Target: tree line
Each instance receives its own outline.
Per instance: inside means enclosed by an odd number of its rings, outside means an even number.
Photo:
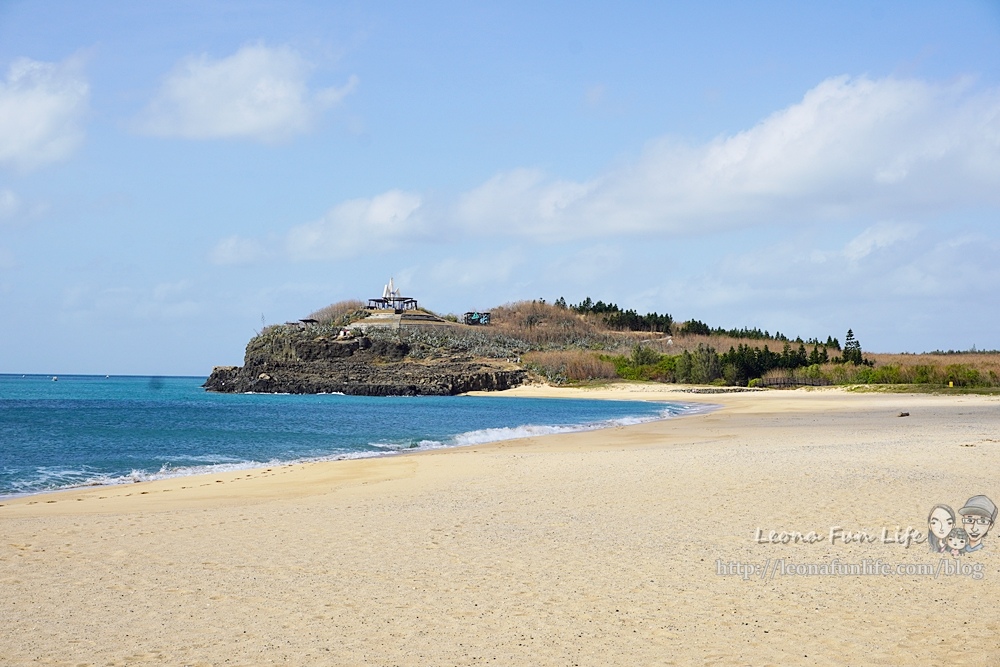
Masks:
[[[818,374],[820,365],[829,363],[873,366],[873,362],[864,358],[860,344],[849,329],[843,354],[831,357],[829,347],[815,342],[809,350],[803,341],[796,347],[789,341],[785,341],[780,352],[771,350],[768,345],[759,346],[742,343],[721,354],[712,346],[701,344],[693,351],[686,350],[678,355],[661,354],[648,346],[640,344],[633,347],[631,355],[605,358],[614,363],[619,376],[624,378],[698,384],[706,384],[719,381],[729,385],[743,386],[775,369],[793,370],[814,367]]]
[[[622,331],[644,331],[672,334],[673,319],[671,315],[665,313],[661,314],[654,312],[641,315],[633,309],[624,310],[615,304],[601,301],[593,302],[589,296],[578,304],[568,304],[563,296],[555,300],[554,305],[561,308],[572,310],[581,314],[593,314],[601,316],[605,324],[612,329]]]
[[[776,340],[783,343],[782,351],[772,351],[766,344],[761,347],[741,344],[720,355],[713,347],[700,344],[695,352],[685,351],[679,355],[661,355],[647,346],[637,345],[630,357],[608,358],[614,361],[620,375],[637,379],[641,376],[680,382],[705,383],[722,379],[729,384],[745,385],[749,380],[762,377],[773,369],[793,370],[830,363],[873,364],[864,358],[860,344],[849,328],[843,350],[838,339],[829,335],[824,343],[817,338],[791,340],[779,331],[772,336],[769,331],[756,328],[714,328],[698,320],[690,320],[683,325],[683,333],[724,336],[750,340]],[[562,296],[554,301],[554,306],[583,314],[599,315],[608,327],[618,330],[660,332],[671,335],[674,322],[669,314],[648,313],[643,316],[633,309],[623,309],[613,302],[593,301],[589,296],[579,303],[570,305]],[[841,354],[832,357],[831,350]]]
[[[769,331],[756,328],[734,328],[726,329],[722,327],[713,328],[698,320],[691,320],[683,324],[683,332],[687,334],[698,334],[708,336],[716,335],[740,339],[761,340],[773,340],[798,343],[809,345],[822,346],[840,351],[841,347],[838,339],[829,335],[824,343],[816,338],[811,338],[804,341],[801,337],[791,340],[784,334],[777,330],[772,337]]]

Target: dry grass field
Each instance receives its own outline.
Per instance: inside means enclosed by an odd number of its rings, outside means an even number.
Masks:
[[[524,364],[547,381],[559,383],[614,379],[618,377],[652,380],[674,380],[675,376],[669,357],[709,350],[721,355],[742,344],[780,354],[787,343],[794,352],[800,343],[773,339],[736,338],[728,335],[685,333],[683,323],[675,323],[673,335],[646,331],[623,331],[610,328],[601,314],[585,313],[539,301],[522,301],[502,305],[491,310],[492,326],[452,332],[506,341],[504,356],[520,354]],[[963,388],[1000,386],[1000,352],[971,352],[955,353],[863,353],[868,365],[838,364],[830,363],[787,370],[779,368],[766,371],[764,378],[822,379],[837,384],[953,386]],[[359,300],[337,302],[309,316],[323,323],[340,323],[356,317],[364,306]],[[647,367],[622,374],[622,358],[630,358],[637,345],[657,354]],[[829,358],[839,356],[841,350],[829,348]],[[805,344],[806,351],[811,352],[814,345]],[[664,355],[659,362],[654,361],[657,355]]]

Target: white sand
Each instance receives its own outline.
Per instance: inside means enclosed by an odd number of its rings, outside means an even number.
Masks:
[[[941,501],[957,509],[972,495],[985,494],[1000,502],[1000,401],[996,397],[858,394],[827,390],[697,396],[668,392],[651,384],[596,390],[517,389],[509,394],[700,401],[725,405],[711,414],[627,427],[379,459],[325,463],[188,478],[0,501],[0,665],[118,665],[575,665],[1000,664],[1000,532],[986,537],[986,548],[959,561],[982,568],[982,580],[966,576],[779,576],[765,580],[718,574],[718,563],[872,563],[939,566],[924,545],[829,543],[831,526],[873,534],[910,526],[925,533],[928,509]],[[813,544],[758,544],[755,530],[816,532],[825,538]]]

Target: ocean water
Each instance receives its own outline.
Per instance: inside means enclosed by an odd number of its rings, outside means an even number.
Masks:
[[[480,397],[366,397],[329,395],[213,394],[201,389],[202,377],[68,376],[0,375],[0,497],[88,485],[112,484],[295,462],[376,456],[414,450],[484,443],[505,439],[642,422],[699,411],[701,407],[681,403]]]

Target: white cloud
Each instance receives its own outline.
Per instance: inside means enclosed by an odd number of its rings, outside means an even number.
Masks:
[[[917,233],[917,227],[911,224],[880,222],[866,229],[847,244],[843,251],[844,256],[853,261],[857,261],[869,255],[875,251],[893,245],[899,241],[911,238]]]
[[[894,277],[917,258],[926,258],[935,241],[927,234],[920,234],[920,227],[913,225],[881,222],[863,229],[842,246],[830,248],[825,236],[807,233],[779,241],[764,241],[761,247],[747,248],[739,253],[723,257],[706,277],[723,290],[740,284],[750,291],[730,294],[729,303],[780,303],[790,307],[820,301],[833,304],[844,301],[865,302],[875,295],[907,296],[907,289]]]
[[[7,188],[0,190],[0,222],[15,217],[20,211],[22,206],[20,198],[12,191]]]
[[[525,254],[520,248],[507,248],[502,250],[494,249],[484,252],[479,252],[474,255],[465,254],[458,257],[450,257],[436,261],[428,273],[432,284],[446,286],[451,290],[467,288],[481,288],[502,283],[511,282],[518,283],[518,271],[525,263]]]
[[[608,278],[620,270],[626,257],[621,247],[609,244],[602,244],[583,248],[574,252],[561,253],[550,260],[542,273],[542,282],[552,285],[554,290],[564,290],[599,289]]]
[[[981,306],[991,302],[1000,274],[995,258],[1000,251],[996,239],[977,234],[958,237],[941,237],[938,230],[895,230],[889,225],[876,225],[861,232],[845,246],[831,243],[824,235],[802,234],[778,243],[765,240],[711,263],[702,271],[669,279],[661,283],[657,299],[650,304],[667,304],[667,310],[680,319],[697,318],[716,326],[754,326],[805,337],[843,334],[850,325],[869,349],[887,351],[930,349],[957,345],[956,336],[970,336],[969,341],[995,339],[992,310]],[[873,248],[868,254],[856,258],[847,250],[856,245]],[[870,238],[895,239],[877,251],[875,242],[854,243]],[[646,273],[626,274],[625,281],[629,286]]]
[[[567,226],[574,217],[572,213],[567,213],[568,208],[577,209],[580,202],[585,200],[594,186],[566,181],[548,180],[540,170],[528,169],[519,169],[499,174],[485,183],[460,197],[456,205],[454,215],[459,227],[469,227],[489,233],[515,234],[519,235],[564,237]]]
[[[63,312],[74,317],[86,316],[103,318],[109,321],[133,321],[137,320],[170,322],[201,317],[209,306],[198,297],[198,287],[186,279],[173,283],[162,283],[149,287],[126,286],[118,287],[96,287],[92,285],[76,285],[65,290],[63,300]]]
[[[280,141],[309,130],[318,115],[324,110],[340,103],[357,86],[358,80],[353,75],[343,87],[311,91],[307,84],[310,66],[298,53],[287,47],[272,48],[261,45],[248,45],[226,58],[214,60],[205,55],[190,57],[180,62],[166,78],[139,124],[141,130],[157,136],[174,136],[192,139],[227,138],[247,138],[268,142]]]
[[[9,188],[0,188],[0,225],[9,224],[14,225],[27,222],[42,216],[49,210],[49,206],[46,202],[26,200]]]
[[[0,82],[0,164],[23,170],[28,170],[65,159],[79,146],[83,139],[82,121],[88,109],[89,86],[82,73],[82,65],[79,58],[72,58],[61,63],[47,63],[20,57],[10,65],[6,79]]]
[[[173,320],[200,316],[205,310],[206,305],[194,296],[199,292],[194,284],[187,280],[182,280],[174,283],[161,283],[154,286],[150,292],[148,299],[144,294],[139,298],[135,306],[134,311],[137,317],[158,320]]]
[[[262,243],[254,239],[249,239],[234,235],[221,240],[209,254],[209,258],[212,263],[220,265],[241,265],[253,263],[265,257],[267,253]]]
[[[968,82],[946,86],[911,80],[836,77],[820,83],[798,103],[777,112],[746,131],[693,147],[665,138],[652,142],[634,162],[580,184],[551,178],[539,171],[523,169],[502,173],[460,198],[453,210],[456,225],[478,234],[511,233],[550,240],[631,233],[694,234],[755,224],[837,220],[855,217],[912,217],[975,205],[1000,205],[1000,90],[975,92]]]
[[[392,190],[369,199],[357,199],[344,202],[334,207],[320,220],[295,227],[287,235],[286,248],[292,260],[315,260],[344,258],[361,251],[376,252],[398,247],[401,242],[419,237],[424,234],[424,225],[420,215],[422,201],[420,196],[398,190]]]
[[[976,90],[967,82],[944,86],[920,81],[839,77],[825,81],[806,93],[801,101],[775,113],[748,130],[694,147],[663,138],[652,143],[633,161],[584,182],[556,179],[535,168],[504,171],[445,205],[427,203],[419,194],[393,190],[369,199],[350,200],[334,206],[322,219],[292,228],[285,237],[284,251],[293,260],[344,259],[428,240],[443,244],[466,243],[473,239],[525,247],[524,239],[564,244],[589,239],[629,244],[628,234],[642,239],[643,247],[662,239],[774,225],[822,230],[833,224],[864,230],[836,250],[805,250],[800,259],[808,265],[837,261],[848,271],[886,261],[887,249],[903,248],[917,231],[946,212],[1000,206],[1000,89]],[[232,263],[275,244],[234,238],[221,241],[214,254],[216,261]]]

